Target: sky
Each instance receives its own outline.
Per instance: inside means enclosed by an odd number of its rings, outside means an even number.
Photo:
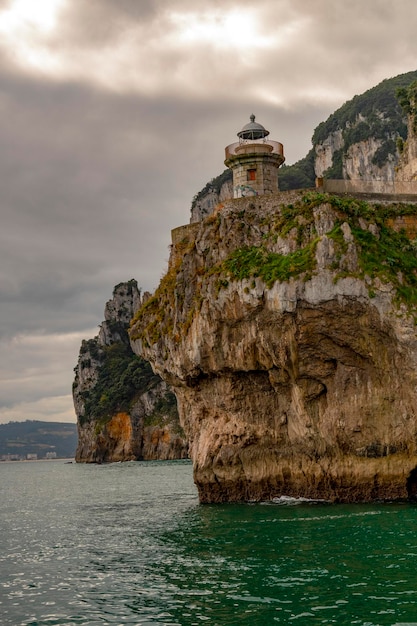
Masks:
[[[288,165],[307,154],[314,128],[347,100],[387,78],[417,69],[416,0],[349,0],[239,0],[0,0],[0,423],[30,419],[75,422],[71,388],[81,340],[96,336],[106,303],[117,283],[135,278],[142,290],[153,291],[167,268],[171,229],[189,222],[191,199],[208,181],[224,170],[224,147],[236,140],[236,135],[252,113],[270,132],[270,138],[283,143]]]

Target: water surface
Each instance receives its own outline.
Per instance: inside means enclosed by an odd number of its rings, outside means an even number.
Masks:
[[[192,479],[192,467],[188,461],[133,463],[94,466],[57,462],[1,463],[0,556],[0,624],[17,626],[134,625],[192,626],[206,623],[217,626],[287,624],[309,625],[322,624],[377,626],[417,623],[417,506],[412,504],[332,505],[282,500],[270,504],[199,505]]]

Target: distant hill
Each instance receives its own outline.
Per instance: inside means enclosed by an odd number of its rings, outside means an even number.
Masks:
[[[3,460],[11,454],[14,459],[17,455],[20,458],[27,458],[27,455],[37,455],[38,460],[53,457],[56,452],[56,458],[70,458],[74,457],[77,443],[77,428],[76,424],[55,422],[33,421],[28,421],[22,422],[12,422],[0,425],[0,459]]]

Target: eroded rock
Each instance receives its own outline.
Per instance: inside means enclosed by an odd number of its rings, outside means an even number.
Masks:
[[[164,460],[188,457],[187,444],[179,422],[175,398],[167,384],[153,373],[149,364],[136,356],[131,349],[127,331],[131,318],[149,294],[142,298],[135,280],[115,286],[112,299],[105,306],[105,321],[101,324],[98,336],[82,343],[73,388],[74,404],[77,416],[78,438],[76,461],[97,463],[136,460]]]
[[[405,498],[416,494],[416,438],[417,340],[413,306],[416,283],[417,261],[405,238],[386,229],[377,209],[369,205],[312,195],[305,197],[293,192],[260,198],[228,201],[223,208],[200,224],[198,232],[175,247],[168,272],[154,296],[140,311],[130,332],[133,349],[152,362],[153,368],[171,385],[177,396],[180,418],[189,443],[196,482],[202,502],[261,500],[285,495],[347,502]],[[278,241],[285,255],[274,252]],[[378,224],[377,237],[368,226]],[[391,209],[399,215],[400,206]]]

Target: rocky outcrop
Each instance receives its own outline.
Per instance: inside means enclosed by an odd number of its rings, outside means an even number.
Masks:
[[[175,398],[162,380],[150,391],[142,395],[127,412],[117,412],[108,421],[98,420],[92,420],[78,425],[78,444],[76,456],[76,462],[98,463],[136,460],[170,460],[188,458],[187,444],[178,420]]]
[[[330,134],[324,142],[316,145],[315,173],[317,177],[325,177],[334,165],[335,158],[340,158],[340,178],[350,180],[366,180],[389,181],[394,180],[398,155],[396,151],[386,155],[386,159],[380,164],[374,160],[379,150],[383,149],[385,143],[380,139],[370,137],[364,140],[345,147],[341,130]]]
[[[100,327],[98,337],[82,342],[73,389],[73,396],[78,428],[77,462],[108,462],[115,461],[187,458],[187,445],[179,423],[175,397],[164,381],[153,374],[150,365],[132,352],[127,331],[130,320],[143,302],[135,280],[115,286],[112,299],[105,306],[105,320]]]
[[[323,140],[315,144],[315,173],[317,177],[325,177],[352,180],[362,180],[393,181],[395,177],[396,166],[400,157],[396,146],[397,133],[388,134],[382,138],[368,135],[371,131],[365,132],[363,140],[350,143],[349,139],[356,128],[366,124],[360,115],[355,122],[344,128],[332,132]]]
[[[413,220],[416,210],[409,206],[376,207],[351,199],[292,192],[257,198],[229,201],[173,247],[169,268],[154,296],[138,312],[131,330],[131,343],[136,353],[151,361],[154,369],[175,389],[182,424],[188,441],[201,502],[271,499],[282,495],[350,502],[415,497],[417,492],[417,350],[416,317],[417,259],[408,238],[386,225],[400,219],[403,210]]]
[[[344,158],[343,169],[343,178],[350,180],[358,180],[393,181],[395,177],[395,168],[398,161],[398,154],[396,150],[390,153],[387,153],[385,158],[380,164],[376,159],[378,152],[384,149],[384,141],[371,137],[363,141],[353,144],[347,148],[346,154]],[[392,145],[396,145],[393,140]]]
[[[228,169],[224,171],[221,175],[211,180],[200,192],[196,194],[192,201],[190,223],[195,223],[200,221],[212,213],[215,207],[220,203],[227,199],[233,198],[233,186],[232,171]]]
[[[315,152],[315,173],[317,177],[322,177],[333,165],[333,160],[334,154],[342,150],[344,143],[343,135],[341,129],[337,129],[336,131],[330,132],[327,136],[314,146]]]

